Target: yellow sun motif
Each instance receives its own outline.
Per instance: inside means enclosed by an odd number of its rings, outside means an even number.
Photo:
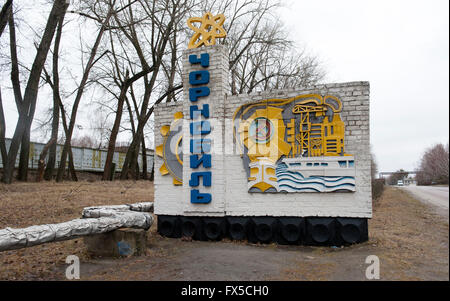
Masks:
[[[224,14],[219,14],[214,17],[212,13],[208,12],[201,18],[197,17],[193,17],[188,19],[187,24],[195,33],[191,38],[188,45],[189,49],[197,48],[203,45],[208,46],[215,45],[215,38],[222,38],[226,37],[226,33],[222,25],[224,24],[225,18]],[[199,27],[195,27],[194,23],[200,23]]]
[[[284,141],[286,127],[284,124],[282,114],[283,108],[277,108],[268,106],[265,108],[256,110],[251,116],[240,124],[238,132],[241,140],[246,147],[249,160],[250,175],[248,179],[249,183],[249,189],[258,189],[263,192],[276,188],[277,183],[275,165],[281,156],[287,156],[291,150],[291,146]]]
[[[267,160],[275,164],[282,155],[288,155],[291,149],[290,145],[284,141],[286,127],[284,124],[282,114],[283,108],[266,107],[268,108],[257,110],[246,120],[240,124],[239,130],[240,138],[248,150],[247,154],[251,162],[257,161],[263,157]]]
[[[171,126],[165,125],[160,128],[160,132],[164,139],[163,144],[157,146],[155,150],[157,155],[162,158],[164,162],[159,170],[162,176],[170,174],[173,178],[173,185],[182,185],[182,176],[183,160],[181,150],[182,136],[183,134],[181,130],[182,128],[183,112],[178,112],[174,114],[174,120]],[[174,150],[171,149],[175,146]]]

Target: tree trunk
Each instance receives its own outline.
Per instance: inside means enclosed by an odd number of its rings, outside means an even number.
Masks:
[[[22,136],[25,130],[25,126],[26,120],[24,120],[24,116],[20,116],[17,123],[15,132],[12,138],[7,159],[3,164],[3,170],[4,172],[3,177],[3,181],[8,184],[10,184],[12,180],[17,155],[20,145]]]
[[[6,141],[5,140],[6,127],[3,109],[1,87],[0,90],[0,153],[2,161],[3,166],[4,165],[7,159]]]
[[[30,73],[23,100],[23,110],[19,117],[12,140],[6,164],[4,166],[4,177],[3,179],[5,183],[11,183],[13,174],[15,161],[19,150],[20,145],[23,140],[24,135],[27,136],[26,132],[30,130],[35,111],[41,73],[56,29],[60,14],[64,14],[68,6],[67,2],[64,0],[55,0],[47,22],[47,24],[35,57]],[[22,166],[26,169],[28,168],[28,158],[24,159],[27,162],[22,162]]]
[[[1,11],[0,14],[0,38],[8,22],[9,16],[9,15],[12,11],[12,6],[13,0],[7,0],[3,6]]]
[[[137,161],[135,167],[135,172],[133,176],[133,179],[136,180],[136,181],[140,179],[140,171],[139,164]],[[138,157],[138,155],[135,156]]]
[[[128,179],[129,173],[130,172],[131,172],[133,177],[133,175],[135,168],[135,162],[133,165],[132,161],[136,162],[136,158],[135,154],[136,144],[138,144],[138,146],[142,136],[140,133],[142,132],[143,126],[141,122],[139,122],[138,127],[130,145],[127,151],[121,173],[120,179],[124,180]]]
[[[44,178],[44,179],[48,181],[52,179],[55,166],[56,162],[57,148],[57,143],[53,143],[50,147],[48,155],[48,160],[45,171]],[[51,140],[53,139],[57,140],[59,128],[59,109],[57,101],[55,104],[55,98],[54,100],[53,106],[52,127]]]
[[[29,118],[27,121],[27,125],[23,134],[22,139],[20,150],[19,164],[18,171],[17,180],[26,182],[28,179],[28,165],[29,161],[30,141],[30,126],[32,125],[28,125],[30,122]]]
[[[127,88],[123,86],[121,93],[118,100],[117,109],[114,123],[112,128],[108,145],[108,150],[106,159],[104,167],[103,180],[108,180],[110,177],[112,165],[113,156],[114,154],[116,141],[117,137],[120,127],[121,119],[123,111],[123,107]]]
[[[134,146],[132,153],[131,160],[130,164],[129,171],[131,178],[135,180],[139,180],[140,174],[139,166],[138,164],[138,160],[140,144],[140,139]]]
[[[78,181],[78,180],[75,169],[74,164],[72,149],[71,147],[69,150],[69,170],[71,177],[72,181]]]
[[[171,58],[171,65],[169,77],[168,82],[168,90],[171,91],[173,90],[176,72],[177,54],[176,48],[177,46],[176,32],[174,32],[171,44],[172,51]],[[169,93],[167,97],[167,102],[175,101],[175,93],[174,91],[170,93]]]
[[[52,87],[53,93],[53,106],[52,125],[52,129],[50,141],[54,139],[56,141],[58,137],[59,127],[59,121],[60,117],[59,112],[60,112],[59,103],[60,96],[59,91],[59,48],[62,34],[62,30],[64,22],[65,15],[62,15],[59,21],[54,44],[53,59],[53,83]],[[56,142],[50,145],[48,160],[44,176],[47,181],[52,179],[56,161],[56,156],[57,144]]]
[[[113,8],[114,4],[112,4],[109,9],[109,11],[100,29],[93,47],[91,51],[90,57],[87,63],[82,79],[78,88],[77,94],[73,105],[68,131],[66,135],[66,138],[62,153],[61,155],[60,166],[58,170],[56,181],[58,182],[62,180],[66,163],[68,153],[71,148],[71,140],[75,124],[78,107],[85,88],[86,84],[88,80],[89,74],[95,62],[95,57],[104,32],[109,21],[113,13]]]
[[[60,110],[63,127],[66,136],[67,136],[68,130],[67,122],[64,107],[58,93],[57,97],[58,103]],[[69,168],[72,176],[72,180],[77,181],[77,178],[73,162],[73,158],[72,149],[70,148],[68,152],[69,154]],[[60,160],[59,167],[60,169],[61,167],[61,162]],[[65,165],[63,168],[63,174],[65,170]]]
[[[40,155],[38,163],[38,167],[36,177],[36,182],[41,182],[43,178],[45,165],[45,158],[49,149],[52,145],[56,144],[56,139],[51,139],[44,147]]]
[[[154,164],[154,159],[153,157],[152,171],[151,169],[150,179],[148,180],[153,181],[154,181],[154,170],[155,162]]]
[[[142,179],[147,180],[148,178],[148,174],[147,157],[145,141],[145,137],[142,137]]]

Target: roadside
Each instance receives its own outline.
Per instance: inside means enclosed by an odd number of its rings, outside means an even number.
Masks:
[[[421,201],[432,205],[438,214],[440,214],[445,217],[448,222],[449,216],[449,186],[422,186],[410,185],[401,187],[401,188],[409,192],[414,197]]]

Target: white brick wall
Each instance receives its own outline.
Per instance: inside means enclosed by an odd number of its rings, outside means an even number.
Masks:
[[[211,95],[198,102],[199,107],[203,103],[209,103],[212,121],[215,147],[220,150],[226,149],[225,155],[214,153],[212,163],[212,188],[200,188],[201,192],[210,192],[213,197],[211,204],[190,204],[190,188],[188,183],[192,171],[189,167],[189,120],[185,119],[183,142],[184,165],[183,170],[183,187],[174,187],[170,176],[160,176],[159,171],[163,159],[155,157],[155,213],[164,215],[223,216],[322,216],[362,217],[370,218],[372,214],[370,170],[370,150],[369,95],[370,88],[368,82],[355,82],[319,85],[306,88],[270,91],[234,96],[224,94],[228,92],[228,59],[227,50],[223,45],[204,48],[187,50],[183,56],[185,97],[183,103],[165,104],[157,106],[155,113],[155,129],[164,124],[170,124],[176,111],[183,110],[185,118],[189,117],[188,78],[188,73],[194,70],[200,70],[202,66],[192,66],[188,61],[188,55],[206,52],[210,53],[210,65],[208,69],[211,75],[210,83]],[[355,156],[356,178],[356,193],[248,193],[247,178],[241,156],[237,153],[230,153],[229,150],[234,148],[232,126],[227,126],[223,121],[230,122],[236,109],[241,105],[253,101],[274,98],[286,98],[309,93],[336,96],[343,102],[341,117],[346,125],[345,140],[345,152]],[[163,143],[158,131],[155,135],[156,146]]]
[[[179,215],[182,211],[182,205],[180,200],[183,196],[183,186],[174,186],[172,177],[169,175],[162,176],[159,170],[164,163],[163,159],[157,156],[155,151],[155,167],[154,186],[155,194],[154,211],[156,214]],[[164,125],[170,125],[173,120],[174,113],[183,111],[183,102],[173,102],[171,103],[167,103],[161,104],[155,107],[154,115],[155,123],[155,147],[162,144],[164,139],[159,130]]]

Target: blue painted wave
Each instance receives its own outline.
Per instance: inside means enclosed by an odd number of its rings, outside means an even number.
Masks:
[[[306,178],[299,171],[289,171],[285,164],[280,164],[276,169],[276,173],[279,190],[281,192],[323,192],[346,191],[350,192],[355,191],[355,178],[350,176],[313,176]]]

